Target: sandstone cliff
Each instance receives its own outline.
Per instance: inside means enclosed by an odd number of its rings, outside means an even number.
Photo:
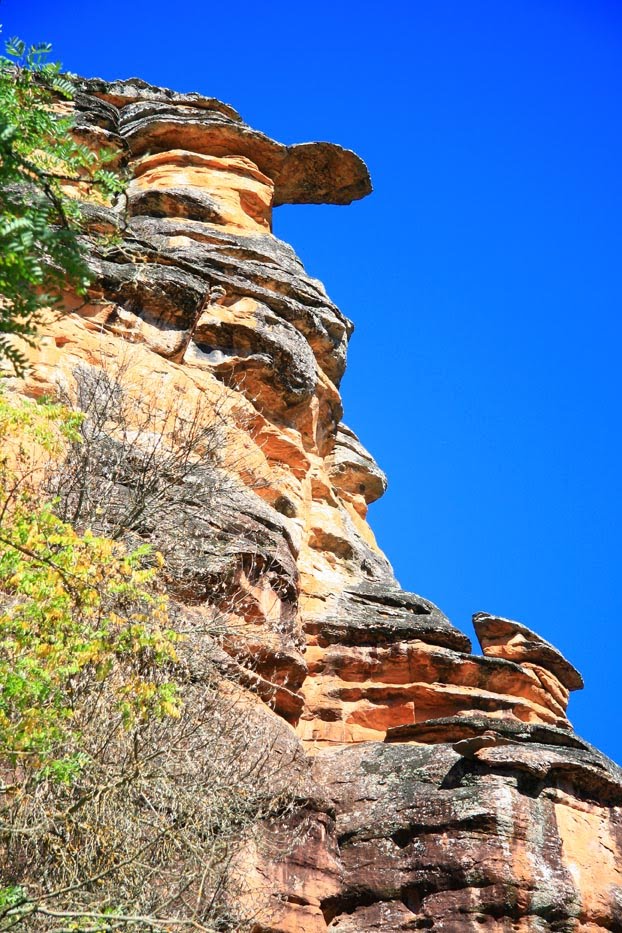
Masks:
[[[386,477],[344,422],[339,391],[352,326],[289,247],[271,234],[271,209],[282,203],[348,203],[371,192],[367,170],[357,155],[328,142],[285,146],[248,127],[232,108],[214,99],[154,88],[138,81],[80,81],[75,100],[77,133],[89,144],[115,148],[117,170],[128,178],[126,193],[115,204],[84,203],[90,262],[96,281],[87,305],[68,296],[68,314],[49,321],[26,386],[29,395],[72,390],[76,371],[108,369],[123,361],[130,390],[166,414],[206,405],[227,422],[220,468],[230,480],[213,494],[208,509],[175,539],[175,594],[198,613],[216,599],[234,622],[222,666],[264,700],[272,715],[275,740],[305,753],[297,773],[300,804],[289,819],[293,836],[304,820],[303,842],[280,858],[248,853],[248,879],[275,905],[257,930],[355,933],[404,930],[575,931],[622,930],[622,771],[574,733],[566,715],[569,693],[583,686],[579,673],[553,646],[519,623],[480,612],[473,618],[482,653],[426,598],[401,590],[365,519],[368,504],[383,494]]]

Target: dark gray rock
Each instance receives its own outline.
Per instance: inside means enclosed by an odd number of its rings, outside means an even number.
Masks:
[[[128,207],[130,215],[161,217],[169,216],[189,219],[209,223],[221,223],[221,208],[217,201],[201,189],[189,186],[176,188],[175,187],[146,189],[130,185],[128,192]]]
[[[586,804],[605,795],[613,809],[609,814],[613,834],[622,831],[622,771],[598,753],[558,745],[512,744],[486,752],[486,761],[462,759],[449,745],[383,745],[366,743],[318,755],[313,762],[313,777],[332,798],[336,816],[334,833],[343,874],[342,890],[326,898],[321,906],[330,928],[363,931],[381,929],[380,918],[392,917],[390,930],[432,929],[444,931],[478,928],[506,929],[495,925],[532,917],[533,929],[548,931],[577,928],[560,924],[575,922],[580,904],[573,878],[564,863],[554,810],[559,782]],[[531,756],[543,767],[527,772],[525,750],[531,748]],[[605,929],[618,930],[614,901]],[[521,856],[526,844],[530,855]]]
[[[513,719],[497,719],[493,721],[488,717],[465,716],[461,715],[428,720],[423,722],[404,725],[388,729],[385,742],[405,742],[412,741],[427,744],[450,743],[479,735],[493,727],[496,732],[517,742],[530,741],[554,746],[558,745],[585,750],[592,749],[590,745],[570,731],[554,726],[537,723],[519,722]]]
[[[370,582],[343,591],[332,603],[330,613],[318,619],[309,620],[305,625],[306,632],[316,635],[320,644],[361,645],[381,645],[417,639],[433,644],[461,651],[470,651],[470,640],[463,633],[456,629],[434,604],[419,596],[388,585],[374,584]]]
[[[79,78],[72,79],[76,88],[86,94],[106,102],[118,108],[137,102],[146,101],[165,103],[172,103],[183,106],[190,105],[194,108],[219,112],[234,120],[242,120],[233,107],[214,98],[204,96],[196,92],[182,93],[169,89],[154,86],[137,77],[121,80],[109,81],[98,78]]]

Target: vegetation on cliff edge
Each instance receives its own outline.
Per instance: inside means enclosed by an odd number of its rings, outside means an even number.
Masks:
[[[216,666],[218,618],[189,611],[171,601],[164,593],[162,559],[147,543],[133,549],[122,541],[96,535],[86,526],[75,527],[57,516],[59,500],[42,496],[55,462],[61,466],[83,441],[82,426],[87,415],[60,404],[34,401],[0,394],[0,770],[0,930],[61,931],[165,930],[240,931],[251,928],[257,905],[246,900],[245,870],[240,858],[246,844],[256,845],[262,821],[290,806],[288,762],[274,752],[269,723],[259,708],[256,715],[235,683],[224,681]],[[100,500],[91,518],[106,507]]]
[[[26,358],[11,337],[16,336],[32,343],[36,333],[39,314],[42,309],[59,303],[64,289],[71,287],[83,295],[89,282],[89,274],[78,239],[80,215],[78,204],[66,193],[73,184],[111,196],[122,187],[117,175],[104,167],[110,156],[106,150],[94,152],[71,136],[73,121],[65,102],[72,99],[72,84],[60,72],[60,64],[47,61],[51,46],[44,44],[28,47],[20,39],[11,39],[6,45],[6,54],[0,57],[0,361],[7,360],[18,374],[25,370]]]

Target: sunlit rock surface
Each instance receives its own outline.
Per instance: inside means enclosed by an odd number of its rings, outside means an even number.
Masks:
[[[403,931],[622,931],[622,772],[574,734],[566,715],[569,693],[583,685],[579,674],[556,649],[521,624],[481,612],[473,618],[483,654],[472,653],[470,641],[427,599],[401,590],[365,519],[367,508],[386,488],[384,473],[345,424],[338,388],[352,326],[288,246],[271,235],[272,207],[284,203],[348,203],[371,192],[368,172],[356,154],[331,143],[281,144],[248,127],[231,107],[211,98],[159,89],[134,79],[125,82],[81,81],[75,103],[78,135],[93,147],[112,146],[118,171],[128,176],[127,191],[113,205],[87,204],[90,263],[97,280],[86,304],[68,296],[68,314],[49,321],[25,390],[37,396],[68,385],[77,366],[112,369],[122,360],[128,389],[162,412],[192,412],[200,404],[226,425],[220,466],[228,481],[205,514],[187,529],[175,563],[188,571],[172,584],[180,601],[199,614],[216,601],[235,623],[235,634],[223,639],[220,669],[266,702],[279,736],[285,728],[302,761],[299,811],[290,815],[292,838],[303,839],[281,859],[250,852],[248,871],[258,897],[270,902],[257,933]]]

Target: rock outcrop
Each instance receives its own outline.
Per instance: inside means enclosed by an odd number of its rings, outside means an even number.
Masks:
[[[88,144],[113,148],[117,170],[128,178],[127,191],[113,204],[85,203],[88,251],[95,280],[87,305],[67,297],[67,314],[49,321],[24,391],[36,396],[73,383],[77,367],[109,371],[123,361],[127,390],[167,415],[204,408],[225,424],[218,468],[228,479],[175,540],[176,597],[199,613],[215,601],[235,623],[235,634],[223,639],[220,669],[263,699],[307,759],[296,812],[282,819],[305,829],[300,842],[280,860],[258,852],[249,861],[249,876],[272,905],[257,933],[403,931],[622,931],[622,771],[573,733],[566,712],[570,692],[582,687],[581,677],[554,647],[521,624],[479,612],[473,619],[483,654],[427,599],[401,590],[365,519],[367,506],[385,492],[385,476],[343,420],[339,390],[352,326],[288,246],[272,236],[271,209],[282,203],[347,203],[371,191],[367,169],[355,154],[329,142],[285,146],[246,126],[232,108],[214,99],[155,88],[135,79],[112,83],[81,79],[75,99],[76,131]]]

